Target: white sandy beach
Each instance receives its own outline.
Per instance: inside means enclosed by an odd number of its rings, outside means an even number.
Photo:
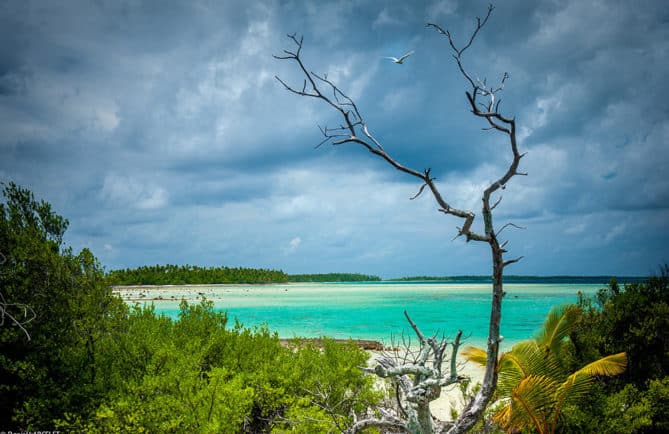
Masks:
[[[441,396],[430,404],[431,411],[434,416],[441,420],[446,421],[452,420],[451,413],[452,408],[460,412],[466,403],[463,398],[458,385],[454,385],[447,388],[442,389]],[[470,386],[471,388],[478,383],[482,382],[484,374],[484,368],[467,361],[459,370],[457,374],[469,377],[472,379]]]

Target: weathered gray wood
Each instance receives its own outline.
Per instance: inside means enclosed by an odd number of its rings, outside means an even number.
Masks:
[[[511,223],[504,224],[497,233],[494,228],[493,211],[500,201],[501,196],[491,204],[492,196],[501,191],[514,176],[527,174],[517,171],[523,155],[518,150],[515,118],[502,115],[499,110],[501,100],[495,96],[502,92],[509,75],[505,72],[498,84],[489,86],[486,79],[474,80],[463,64],[463,55],[473,43],[480,30],[486,25],[495,7],[490,5],[484,18],[477,18],[475,27],[465,44],[459,48],[450,32],[433,22],[426,25],[446,37],[459,70],[470,86],[466,94],[472,113],[486,122],[488,126],[483,129],[497,131],[507,137],[512,160],[507,169],[500,177],[483,190],[481,214],[484,228],[484,233],[477,233],[471,227],[477,215],[471,210],[456,208],[445,199],[430,174],[430,169],[419,171],[403,165],[392,157],[369,131],[367,124],[356,103],[325,75],[319,75],[307,69],[302,60],[303,37],[288,35],[297,48],[292,51],[284,49],[284,55],[273,57],[296,62],[304,77],[301,88],[292,87],[277,76],[277,80],[289,91],[300,96],[311,97],[324,102],[340,113],[343,123],[334,128],[320,128],[324,138],[317,146],[327,143],[338,145],[349,143],[358,144],[385,161],[397,170],[419,179],[422,183],[413,199],[421,195],[427,186],[442,213],[462,219],[462,226],[457,228],[457,237],[464,236],[467,241],[486,242],[490,248],[493,278],[489,330],[487,345],[487,362],[482,386],[477,394],[469,402],[455,423],[443,428],[440,432],[459,433],[469,431],[481,417],[495,390],[497,382],[497,374],[495,366],[499,351],[503,291],[503,273],[505,267],[518,261],[523,257],[504,260],[506,242],[500,243],[498,239],[499,232],[508,227],[519,227]],[[442,381],[450,381],[458,376],[454,369],[456,352],[451,357],[451,372],[447,379],[441,372],[441,359],[438,368],[425,366],[428,359],[442,357],[443,353],[435,343],[425,338],[407,314],[407,318],[418,337],[426,358],[419,358],[411,364],[380,364],[374,371],[378,376],[395,378],[398,392],[398,411],[380,419],[372,418],[357,422],[354,426],[370,426],[372,420],[378,421],[377,426],[397,426],[397,420],[402,421],[408,432],[433,433],[432,417],[425,400],[438,396],[438,388]],[[408,384],[413,384],[413,389],[405,390]],[[413,376],[413,380],[408,382],[408,375]],[[406,402],[401,402],[399,391]]]

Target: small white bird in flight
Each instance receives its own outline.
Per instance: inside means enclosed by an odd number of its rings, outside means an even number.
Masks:
[[[393,57],[386,57],[384,58],[389,59],[398,64],[402,64],[407,57],[411,56],[414,52],[415,51],[411,50],[406,53],[399,58]]]

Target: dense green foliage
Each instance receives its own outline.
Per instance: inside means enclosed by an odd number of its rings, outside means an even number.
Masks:
[[[352,273],[327,273],[325,274],[293,274],[289,275],[289,281],[292,282],[356,282],[375,281],[379,281],[382,279],[377,276]]]
[[[210,301],[193,306],[183,302],[178,320],[157,316],[151,308],[129,307],[114,295],[99,263],[87,249],[76,255],[61,244],[67,221],[51,211],[49,204],[36,201],[30,192],[11,183],[3,189],[4,200],[0,205],[0,312],[5,320],[0,327],[0,425],[4,430],[27,431],[60,429],[65,432],[312,432],[329,432],[350,424],[353,413],[359,413],[380,399],[372,387],[372,380],[357,367],[366,364],[367,354],[353,345],[324,340],[319,348],[312,344],[285,346],[265,328],[250,330],[236,324],[230,327],[226,314],[214,312]],[[28,322],[22,315],[24,306],[37,315]],[[11,324],[9,313],[23,323],[24,329]],[[336,409],[328,413],[323,408]]]
[[[594,299],[580,299],[578,306],[582,313],[577,327],[570,336],[573,346],[572,364],[588,362],[609,352],[626,351],[629,358],[628,370],[619,377],[601,382],[585,405],[570,408],[566,413],[569,419],[564,432],[640,433],[657,433],[669,431],[669,271],[665,265],[659,277],[653,277],[641,283],[626,284],[623,288],[614,280],[605,288],[599,291]]]
[[[360,412],[379,398],[378,393],[372,391],[372,382],[356,366],[364,365],[368,355],[352,344],[339,344],[325,339],[322,350],[312,345],[282,346],[277,337],[264,328],[249,330],[238,324],[228,328],[226,315],[214,311],[211,303],[206,301],[193,307],[182,301],[180,318],[176,321],[156,316],[152,309],[133,308],[124,324],[125,331],[108,342],[104,352],[112,358],[105,372],[114,379],[103,399],[87,412],[69,412],[56,423],[60,429],[90,432],[280,432],[284,430],[298,432],[325,432],[350,423],[350,412]],[[321,405],[341,403],[335,415],[323,412]],[[326,388],[328,396],[318,395],[319,388]]]
[[[555,340],[559,344],[562,355],[557,367],[573,372],[594,364],[608,354],[627,353],[627,369],[619,375],[611,377],[599,376],[596,382],[588,385],[587,392],[578,402],[564,402],[561,406],[558,433],[587,433],[621,434],[630,433],[664,433],[669,431],[669,267],[665,266],[659,276],[621,286],[614,279],[591,299],[580,296],[578,304],[569,308],[576,320],[569,328],[569,340]],[[502,401],[492,405],[489,416],[498,414],[497,420],[504,425],[511,413],[499,414],[507,401]],[[525,391],[535,400],[541,398],[539,391],[551,389],[537,383]],[[536,366],[540,366],[550,359],[553,350],[547,350],[545,357],[536,358]],[[499,394],[503,394],[505,379],[501,369]],[[498,427],[489,425],[485,432],[497,432]],[[529,428],[522,432],[538,432],[536,428]],[[517,399],[522,398],[522,393],[516,393],[512,398]],[[530,355],[532,351],[524,351],[523,357]],[[555,385],[555,392],[562,386]],[[529,348],[518,348],[519,352]],[[547,407],[542,403],[542,411]]]
[[[358,367],[366,363],[367,355],[352,343],[342,344],[328,340],[284,345],[265,328],[247,329],[238,324],[229,325],[227,315],[214,311],[211,303],[204,299],[198,306],[182,303],[179,317],[174,320],[156,315],[152,308],[129,307],[111,292],[110,283],[204,283],[218,272],[228,277],[215,283],[285,281],[294,279],[281,272],[264,270],[163,266],[140,268],[145,276],[170,276],[170,280],[120,281],[128,269],[107,274],[87,248],[76,254],[62,243],[68,221],[54,213],[48,203],[36,200],[30,192],[11,183],[3,187],[0,218],[0,427],[16,431],[54,429],[70,432],[338,432],[351,423],[353,413],[361,415],[381,398]],[[614,281],[592,300],[581,299],[575,309],[577,321],[569,331],[569,340],[558,339],[561,371],[574,373],[609,354],[627,352],[629,370],[618,376],[589,383],[588,393],[560,407],[559,432],[658,433],[669,431],[669,269],[665,267],[661,276],[621,287]],[[332,274],[321,281],[378,280],[375,276]],[[200,281],[175,280],[187,276],[199,276]]]
[[[584,401],[595,383],[596,376],[609,376],[621,374],[626,368],[627,358],[624,352],[600,358],[586,365],[571,369],[566,363],[567,353],[571,347],[566,338],[575,328],[580,312],[573,306],[555,306],[549,313],[540,330],[536,333],[534,338],[517,343],[509,352],[502,353],[497,362],[497,370],[499,379],[495,393],[496,405],[492,419],[502,428],[510,432],[522,432],[531,430],[543,434],[556,433],[564,418],[564,409]],[[463,352],[468,359],[485,366],[487,357],[486,350],[469,346]]]
[[[110,281],[115,285],[173,285],[196,284],[235,284],[239,283],[252,284],[296,282],[344,282],[381,281],[380,277],[369,275],[350,273],[304,274],[287,275],[283,271],[247,268],[213,267],[203,267],[187,265],[181,266],[168,264],[164,265],[145,266],[133,269],[113,270],[109,272]]]
[[[30,192],[11,183],[3,188],[4,202],[0,203],[0,250],[3,260],[0,266],[0,291],[7,304],[17,308],[25,306],[35,311],[35,318],[25,325],[25,332],[8,321],[4,321],[0,331],[0,418],[0,426],[42,427],[52,426],[51,420],[64,411],[79,409],[93,398],[105,392],[106,384],[96,367],[101,361],[96,359],[102,339],[111,332],[125,314],[127,308],[119,299],[111,297],[111,290],[104,282],[102,270],[90,251],[84,250],[77,255],[62,247],[62,238],[68,224],[66,220],[52,212],[49,203],[36,201]],[[15,312],[17,319],[21,319],[20,312]]]
[[[167,264],[163,265],[145,266],[133,269],[112,270],[108,273],[112,283],[116,285],[172,285],[195,284],[227,284],[244,283],[248,284],[271,283],[283,283],[289,281],[288,277],[283,271],[247,268],[215,267],[203,267],[187,265],[180,266]]]

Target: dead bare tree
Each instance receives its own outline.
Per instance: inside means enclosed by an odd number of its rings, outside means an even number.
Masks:
[[[492,258],[492,295],[487,350],[487,362],[483,382],[479,391],[467,405],[453,425],[441,432],[458,433],[469,431],[482,415],[494,392],[497,382],[495,364],[499,353],[501,309],[503,296],[503,270],[509,265],[519,261],[522,257],[504,260],[506,242],[498,241],[498,234],[507,227],[516,225],[509,223],[496,230],[493,225],[493,211],[501,200],[501,196],[493,202],[492,196],[507,185],[514,176],[527,174],[518,172],[519,163],[524,155],[518,151],[515,118],[502,115],[499,110],[501,99],[496,96],[503,91],[508,74],[504,73],[499,83],[489,86],[486,79],[473,79],[463,64],[463,56],[488,21],[495,7],[490,5],[484,18],[477,18],[475,27],[464,45],[459,48],[450,32],[436,24],[428,23],[427,27],[432,28],[447,38],[451,53],[461,73],[471,87],[466,93],[467,100],[474,116],[481,118],[488,124],[485,129],[500,132],[508,139],[512,160],[503,175],[483,190],[481,215],[483,222],[483,233],[475,232],[472,226],[476,216],[473,211],[454,207],[447,201],[436,185],[429,169],[419,171],[405,166],[392,157],[369,131],[367,124],[356,103],[324,74],[320,75],[308,69],[302,61],[303,36],[287,35],[297,47],[274,58],[295,62],[304,77],[302,87],[292,87],[277,76],[277,80],[289,91],[297,95],[321,100],[339,113],[343,122],[337,128],[319,127],[324,138],[317,146],[327,143],[337,145],[352,143],[360,145],[398,170],[419,179],[422,183],[413,199],[421,195],[427,186],[436,201],[440,212],[463,219],[456,236],[464,236],[467,242],[472,241],[483,242],[489,245]],[[376,426],[393,426],[392,415],[385,415]]]
[[[395,405],[387,409],[377,409],[383,418],[369,417],[358,421],[354,416],[354,422],[346,432],[353,434],[368,426],[385,427],[401,432],[416,433],[433,433],[438,426],[432,416],[429,406],[430,402],[439,398],[442,388],[459,382],[466,378],[458,376],[456,356],[461,343],[462,331],[458,331],[454,341],[449,341],[446,337],[437,338],[436,334],[430,337],[425,336],[405,310],[404,314],[419,341],[419,345],[417,349],[411,345],[411,340],[402,339],[402,346],[398,348],[393,344],[390,351],[384,351],[378,359],[375,368],[365,370],[383,378],[391,379],[394,390]],[[443,371],[449,346],[451,348],[448,373]]]

